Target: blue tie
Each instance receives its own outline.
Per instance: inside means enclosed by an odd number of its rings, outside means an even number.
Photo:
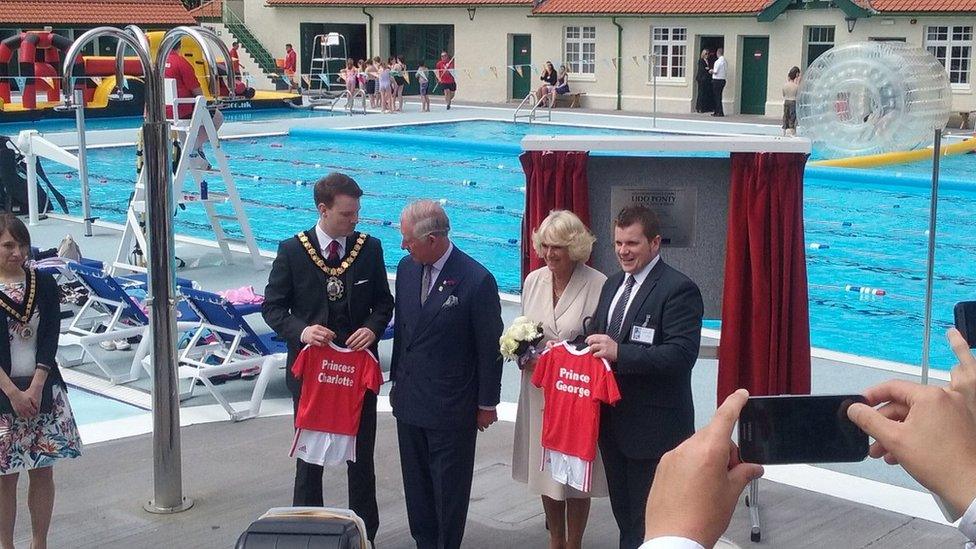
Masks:
[[[619,342],[621,329],[631,292],[635,283],[635,279],[632,275],[628,274],[623,292],[616,304],[613,311],[608,329],[607,335],[609,335],[615,340]]]

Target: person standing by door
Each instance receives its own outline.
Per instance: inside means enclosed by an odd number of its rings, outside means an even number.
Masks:
[[[444,94],[446,105],[446,109],[450,110],[454,96],[457,90],[457,85],[454,74],[455,66],[455,62],[454,57],[449,57],[448,51],[442,51],[440,55],[440,59],[435,66],[435,76]]]
[[[289,86],[288,91],[291,92],[296,88],[296,83],[295,79],[297,68],[297,53],[290,43],[285,45],[286,55],[284,65],[284,72]]]
[[[713,112],[714,108],[714,103],[712,87],[712,78],[709,65],[709,51],[703,48],[698,63],[695,78],[698,85],[696,105],[696,112],[701,113]]]
[[[712,76],[712,87],[714,99],[714,111],[711,116],[724,117],[724,109],[722,97],[726,83],[727,73],[727,63],[724,57],[724,48],[718,48],[716,52],[718,56],[710,72]]]

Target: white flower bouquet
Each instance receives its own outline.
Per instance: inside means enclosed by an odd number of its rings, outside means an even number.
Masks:
[[[523,315],[514,319],[512,323],[500,338],[500,351],[503,357],[508,360],[514,360],[522,369],[529,360],[537,355],[536,346],[543,337],[542,323],[534,322]]]

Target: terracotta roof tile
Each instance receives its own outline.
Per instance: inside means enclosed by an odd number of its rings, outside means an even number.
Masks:
[[[219,19],[223,17],[222,8],[222,0],[212,0],[202,4],[195,8],[189,10],[190,16],[199,19]]]
[[[179,0],[0,0],[0,23],[10,23],[36,25],[54,24],[95,25],[101,24],[112,25],[141,24],[174,25],[195,24],[195,20],[188,13]]]
[[[912,12],[971,12],[976,11],[976,0],[870,0],[871,7],[883,13]]]
[[[351,6],[355,7],[364,6],[403,6],[426,7],[440,7],[501,6],[523,6],[530,7],[534,4],[532,0],[267,0],[267,4],[271,6]]]
[[[740,13],[758,13],[769,4],[770,0],[544,0],[532,13],[545,15],[566,14],[717,14]]]

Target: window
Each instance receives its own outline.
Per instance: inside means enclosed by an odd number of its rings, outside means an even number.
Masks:
[[[686,67],[686,47],[687,29],[683,27],[670,28],[666,27],[652,27],[651,32],[651,54],[653,62],[649,63],[651,75],[659,78],[681,80],[685,79]]]
[[[565,62],[571,74],[595,74],[596,26],[566,26],[564,42],[565,50]]]
[[[822,54],[834,47],[834,40],[835,28],[832,26],[812,26],[814,27],[807,27],[806,39],[807,37],[806,59],[806,63],[808,67]]]
[[[969,84],[970,80],[969,76],[970,70],[973,36],[973,26],[926,26],[925,43],[926,49],[936,57],[946,68],[951,84]]]

